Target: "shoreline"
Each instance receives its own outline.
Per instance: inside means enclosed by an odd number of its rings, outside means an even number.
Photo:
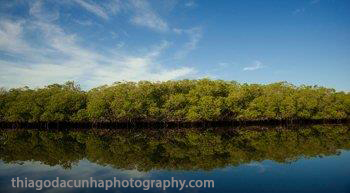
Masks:
[[[182,121],[178,122],[169,122],[149,121],[127,122],[71,122],[67,121],[55,122],[0,122],[0,129],[38,129],[36,128],[47,129],[61,130],[70,129],[75,129],[79,128],[84,129],[92,129],[96,128],[107,129],[147,129],[151,128],[156,129],[165,129],[188,128],[202,128],[229,127],[252,126],[278,126],[301,125],[331,124],[346,124],[350,123],[350,119],[342,119],[338,120],[330,119],[315,120],[311,119],[306,119],[302,120],[300,119],[298,120],[257,120],[235,121],[208,121],[186,122]]]

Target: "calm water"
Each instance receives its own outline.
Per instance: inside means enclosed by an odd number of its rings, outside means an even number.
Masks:
[[[120,131],[99,129],[86,131],[54,131],[32,130],[0,130],[0,192],[39,192],[33,189],[11,188],[11,178],[17,177],[35,180],[71,179],[88,179],[92,177],[97,180],[109,180],[115,177],[120,180],[129,179],[169,180],[173,177],[182,180],[215,180],[215,188],[185,188],[181,192],[281,192],[350,193],[350,127],[346,125],[316,125],[303,127],[283,128],[258,128],[254,127],[230,129],[214,129],[200,130],[196,129],[135,131],[125,130]],[[141,189],[131,188],[112,189],[108,191],[96,188],[70,189],[44,188],[41,192],[145,192]],[[177,188],[164,191],[158,188],[152,188],[147,192],[179,192]]]

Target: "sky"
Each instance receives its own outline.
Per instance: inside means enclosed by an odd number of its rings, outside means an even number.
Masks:
[[[63,83],[70,80],[76,81],[84,90],[118,81],[137,81],[142,80],[157,81],[206,78],[238,81],[242,83],[268,83],[284,81],[297,85],[303,84],[324,86],[350,92],[350,0],[273,0],[269,1],[237,0],[216,1],[208,0],[166,0],[162,1],[124,0],[106,0],[102,1],[84,0],[52,0],[48,1],[0,0],[0,86],[7,88],[28,86],[34,88],[56,83]]]

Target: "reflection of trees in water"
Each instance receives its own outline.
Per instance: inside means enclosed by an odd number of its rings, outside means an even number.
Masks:
[[[183,169],[187,170],[204,169],[210,169],[232,165],[238,165],[255,161],[272,160],[283,163],[295,161],[301,157],[312,157],[334,155],[339,154],[339,149],[350,149],[350,132],[347,125],[315,125],[296,129],[270,129],[266,131],[246,129],[206,130],[187,129],[179,130],[150,130],[146,131],[108,130],[92,130],[84,132],[78,131],[50,131],[28,130],[9,130],[0,132],[0,159],[7,163],[26,161],[39,161],[48,165],[60,165],[66,168],[70,168],[80,160],[84,158],[101,165],[110,165],[117,168],[142,170],[161,169]]]

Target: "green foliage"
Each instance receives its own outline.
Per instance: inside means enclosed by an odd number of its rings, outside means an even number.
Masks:
[[[4,88],[0,88],[0,121],[4,121],[5,119],[5,106],[7,102],[7,92]]]
[[[350,119],[350,93],[337,92],[333,89],[315,86],[304,86],[297,87],[286,82],[282,82],[264,85],[260,84],[241,84],[231,81],[201,79],[199,80],[186,80],[158,82],[141,81],[137,83],[133,82],[120,82],[95,88],[87,92],[82,91],[74,82],[68,82],[62,85],[54,84],[38,89],[21,88],[8,90],[0,89],[0,121],[18,122],[55,121],[88,121],[92,122],[145,121],[221,121],[244,120],[282,120],[325,119]]]
[[[47,101],[43,106],[44,111],[41,116],[41,121],[56,121],[75,120],[84,119],[80,116],[82,115],[82,111],[80,111],[86,107],[86,98],[85,94],[81,91],[79,87],[76,87],[73,82],[68,82],[64,85],[52,85],[45,89],[41,90],[41,96],[44,96]],[[37,101],[40,102],[41,100]]]
[[[81,113],[86,107],[86,94],[73,82],[68,82],[63,85],[53,84],[41,89],[33,90],[27,87],[16,89],[12,89],[4,94],[1,94],[1,104],[4,117],[3,121],[21,122],[28,121],[26,122],[49,121],[70,121],[84,118],[81,117]]]

